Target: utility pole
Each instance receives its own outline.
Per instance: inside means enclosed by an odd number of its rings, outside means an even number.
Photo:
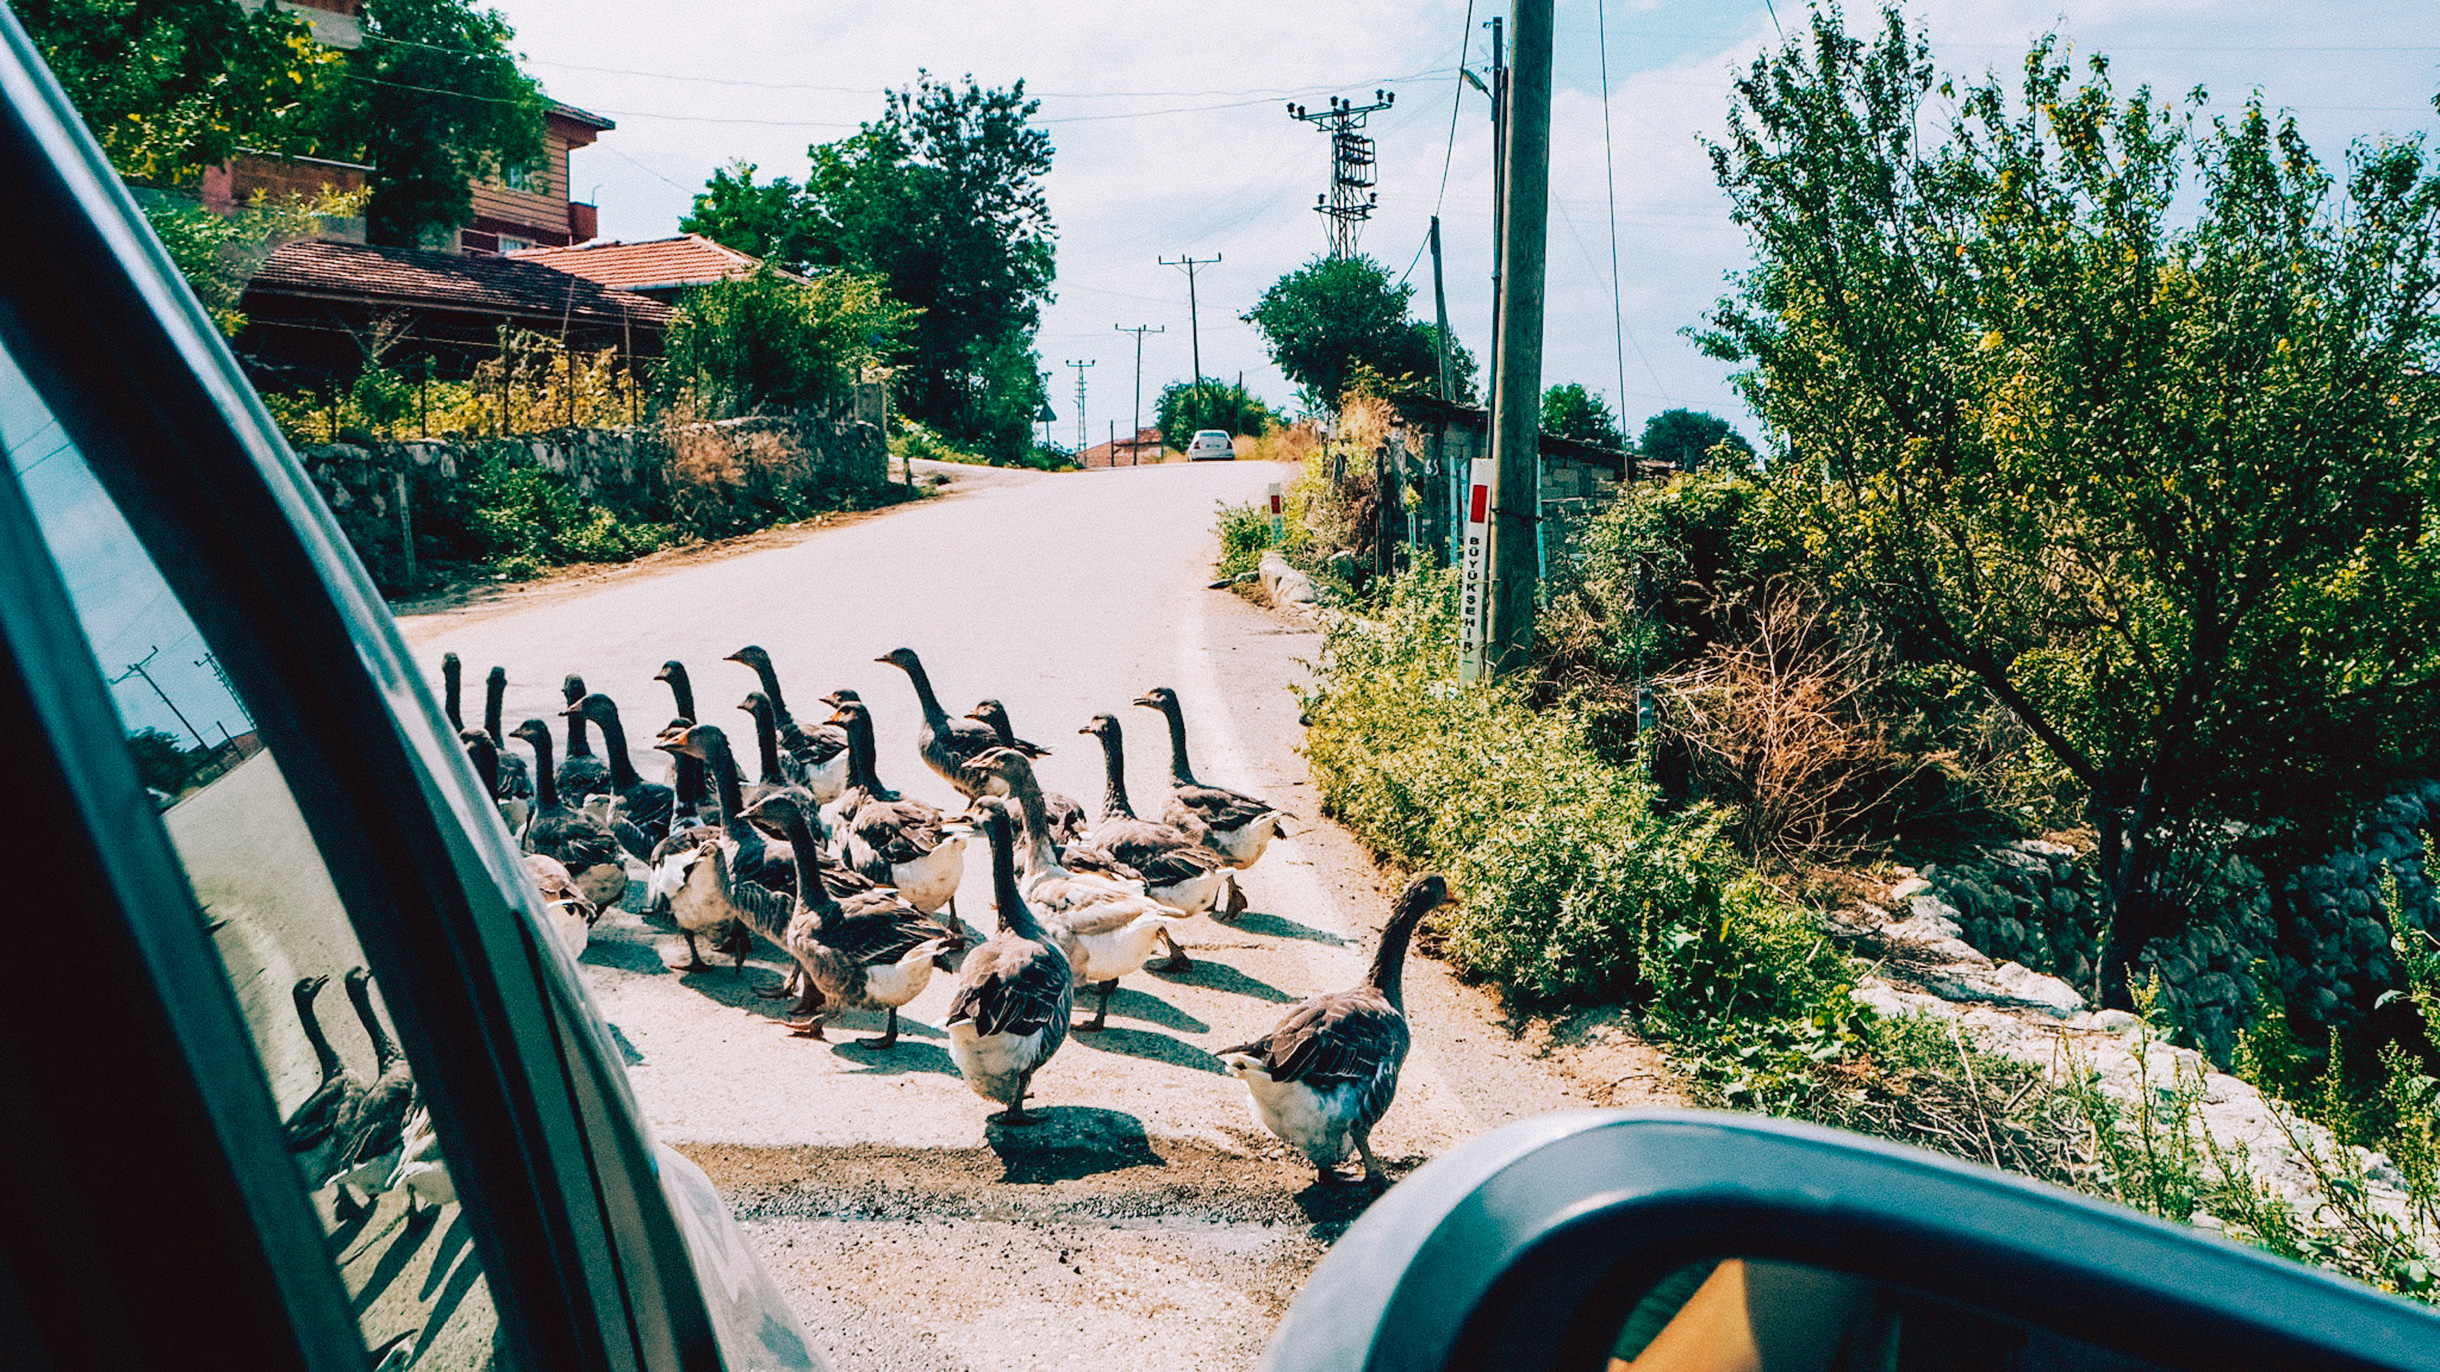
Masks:
[[[1359,227],[1377,207],[1375,142],[1360,133],[1370,113],[1385,111],[1394,104],[1394,93],[1376,89],[1374,103],[1359,107],[1343,97],[1332,97],[1324,111],[1312,111],[1291,101],[1286,107],[1292,118],[1315,125],[1330,136],[1333,164],[1331,190],[1325,195],[1317,195],[1316,211],[1328,220],[1331,258],[1354,257]]]
[[[1195,374],[1193,383],[1199,412],[1205,408],[1199,352],[1199,318],[1196,294],[1195,272],[1198,266],[1216,264],[1223,260],[1223,255],[1216,253],[1212,259],[1198,260],[1183,254],[1176,260],[1157,258],[1158,264],[1181,268],[1185,271],[1189,284],[1190,306],[1190,339],[1192,362]],[[1203,417],[1198,413],[1198,422]]]
[[[1434,426],[1431,442],[1430,478],[1422,514],[1441,553],[1454,562],[1457,557],[1457,534],[1448,514],[1454,503],[1450,500],[1452,483],[1445,452],[1446,424]],[[1437,360],[1440,397],[1451,404],[1456,403],[1450,335],[1444,284],[1442,242],[1439,216],[1431,216],[1428,241],[1432,261],[1435,320],[1438,337]]]
[[[1515,65],[1505,86],[1497,369],[1491,424],[1492,457],[1498,473],[1493,530],[1489,654],[1494,671],[1513,671],[1527,663],[1532,645],[1538,581],[1540,505],[1539,403],[1541,376],[1554,0],[1513,0]]]
[[[1494,314],[1486,375],[1486,410],[1496,407],[1500,373],[1499,354],[1501,339],[1500,309],[1507,201],[1506,189],[1508,88],[1508,72],[1504,43],[1504,21],[1496,16],[1487,21],[1491,32],[1491,91],[1493,147],[1493,270],[1491,279]]]
[[[1165,333],[1165,326],[1122,326],[1114,324],[1114,330],[1132,333],[1135,337],[1135,363],[1134,428],[1131,432],[1130,465],[1140,465],[1141,398],[1142,342],[1146,332]]]
[[[1064,364],[1076,369],[1077,423],[1077,440],[1076,459],[1081,464],[1088,441],[1089,433],[1086,416],[1086,384],[1085,371],[1098,363],[1094,361],[1067,360]]]
[[[141,659],[131,664],[117,677],[111,679],[110,684],[115,686],[133,676],[142,678],[191,736],[197,740],[199,746],[208,751],[211,746],[208,741],[176,705],[147,670],[148,663],[158,654],[157,644]]]

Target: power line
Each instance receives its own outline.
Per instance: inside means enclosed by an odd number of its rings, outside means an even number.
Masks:
[[[1203,379],[1199,353],[1199,312],[1196,290],[1196,271],[1199,266],[1216,264],[1223,260],[1223,254],[1216,253],[1212,259],[1197,260],[1185,254],[1175,261],[1164,258],[1156,259],[1158,264],[1177,267],[1184,271],[1189,283],[1190,307],[1190,334],[1194,383],[1198,411],[1203,411]]]
[[[1330,136],[1333,164],[1331,188],[1325,197],[1317,196],[1316,212],[1328,219],[1332,258],[1354,257],[1360,225],[1369,218],[1379,201],[1372,189],[1377,180],[1374,140],[1359,133],[1371,114],[1392,108],[1395,94],[1376,88],[1374,103],[1358,107],[1345,98],[1333,96],[1323,111],[1312,111],[1291,102],[1287,111],[1298,121],[1311,123]]]
[[[1467,0],[1464,18],[1461,24],[1461,41],[1443,169],[1435,199],[1433,213],[1436,217],[1442,210],[1453,163],[1454,144],[1468,76],[1466,67],[1471,45],[1473,0]]]
[[[1116,331],[1133,333],[1135,340],[1134,428],[1131,432],[1130,446],[1131,466],[1140,463],[1142,351],[1144,334],[1149,333],[1165,333],[1165,326],[1138,325],[1133,327],[1113,324]],[[1115,465],[1115,449],[1110,460]]]
[[[1623,426],[1625,393],[1623,305],[1619,265],[1617,204],[1611,114],[1610,80],[1606,46],[1606,0],[1595,0],[1602,100],[1605,172],[1608,196],[1610,267],[1613,301],[1614,347],[1619,414],[1616,421]]]

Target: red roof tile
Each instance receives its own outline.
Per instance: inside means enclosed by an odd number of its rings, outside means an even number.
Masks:
[[[535,263],[625,290],[665,290],[749,275],[761,265],[758,258],[729,249],[697,234],[687,234],[672,238],[639,242],[600,240],[571,246],[524,249],[509,255],[516,260]]]
[[[249,292],[469,311],[528,319],[546,327],[566,323],[629,323],[660,329],[672,313],[665,303],[534,262],[304,239],[278,248],[249,283]]]

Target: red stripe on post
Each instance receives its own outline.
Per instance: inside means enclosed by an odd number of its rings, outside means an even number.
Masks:
[[[1488,486],[1482,484],[1473,485],[1470,506],[1469,523],[1485,523],[1487,514]]]

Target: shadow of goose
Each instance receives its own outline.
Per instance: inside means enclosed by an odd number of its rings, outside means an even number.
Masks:
[[[1109,1005],[1112,1013],[1168,1029],[1194,1033],[1209,1032],[1208,1024],[1181,1009],[1143,991],[1122,986],[1113,993]],[[1079,1005],[1090,1004],[1090,989],[1078,991]]]
[[[1003,1183],[1048,1184],[1143,1166],[1165,1167],[1165,1161],[1152,1150],[1142,1121],[1131,1114],[1099,1107],[1050,1106],[1032,1110],[1033,1123],[1011,1127],[992,1117],[985,1122],[986,1142],[1004,1165]]]
[[[1099,1032],[1071,1034],[1070,1043],[1086,1048],[1166,1063],[1202,1072],[1227,1075],[1227,1069],[1216,1056],[1198,1047],[1161,1033],[1110,1025]]]
[[[1239,994],[1274,1003],[1294,1003],[1298,998],[1225,964],[1204,956],[1197,960],[1190,969],[1180,972],[1157,972],[1165,980],[1225,992]]]
[[[1223,921],[1225,927],[1267,936],[1311,941],[1333,946],[1347,946],[1351,940],[1325,930],[1277,915],[1248,910],[1231,921]]]
[[[862,1037],[832,1041],[833,1057],[855,1066],[843,1074],[889,1076],[927,1073],[953,1076],[959,1075],[954,1062],[946,1050],[937,1044],[910,1040],[909,1036],[919,1031],[934,1037],[940,1037],[940,1031],[902,1021],[900,1041],[886,1050],[865,1044]],[[835,1033],[838,1027],[834,1024],[829,1028]]]

